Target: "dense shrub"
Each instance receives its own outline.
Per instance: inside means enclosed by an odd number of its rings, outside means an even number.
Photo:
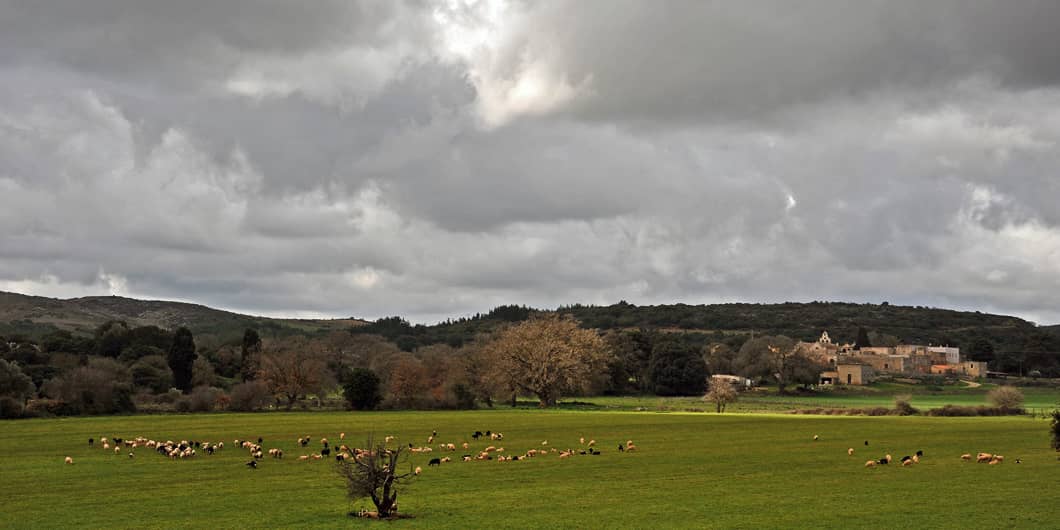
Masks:
[[[1024,396],[1022,392],[1015,387],[1009,386],[1000,386],[987,393],[987,399],[992,405],[999,408],[1016,409],[1021,409],[1024,402]]]
[[[993,407],[981,406],[970,406],[946,405],[940,408],[931,409],[926,413],[930,416],[994,416],[1017,415],[1023,414],[1024,410],[1020,408]]]
[[[455,404],[458,409],[472,409],[476,408],[475,394],[465,383],[458,383],[453,385],[452,389],[452,393],[455,399]]]
[[[920,411],[911,405],[910,401],[911,397],[908,395],[895,396],[895,402],[894,413],[900,416],[914,415],[919,414]]]
[[[1060,452],[1060,409],[1052,411],[1051,415],[1052,419],[1051,424],[1052,441],[1051,445],[1056,451]]]
[[[272,399],[272,395],[267,384],[261,381],[255,380],[244,382],[233,386],[229,394],[229,409],[237,411],[257,411],[271,403]]]
[[[204,386],[200,386],[193,389],[191,393],[181,398],[175,403],[175,407],[178,412],[208,412],[214,410],[219,397],[223,395],[223,391],[216,388]]]
[[[0,397],[0,418],[5,419],[22,418],[24,407],[21,401],[9,396]]]

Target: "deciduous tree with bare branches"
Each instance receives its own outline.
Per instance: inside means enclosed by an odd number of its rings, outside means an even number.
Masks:
[[[290,409],[299,398],[309,394],[322,394],[335,385],[334,377],[329,370],[318,345],[309,340],[301,338],[291,338],[274,342],[268,345],[260,358],[259,378],[268,384],[273,393],[287,400],[287,408]]]
[[[370,435],[365,445],[366,449],[355,457],[337,461],[336,470],[345,481],[347,496],[353,502],[369,497],[377,509],[378,518],[387,518],[397,514],[398,487],[412,480],[415,475],[409,463],[407,472],[401,472],[397,468],[407,466],[407,456],[400,445],[393,449],[388,449],[384,443],[376,443]]]
[[[732,384],[727,380],[720,378],[714,378],[710,380],[709,389],[703,399],[707,401],[715,404],[717,413],[722,413],[728,404],[736,401],[738,397],[738,393]]]

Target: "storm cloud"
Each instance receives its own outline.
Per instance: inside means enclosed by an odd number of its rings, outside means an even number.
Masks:
[[[0,2],[0,289],[50,296],[109,294],[184,300],[264,315],[377,317],[399,313],[419,322],[464,315],[508,303],[548,307],[571,303],[843,300],[952,307],[1017,314],[1046,324],[1060,320],[1053,297],[1060,284],[1060,62],[1054,36],[1060,31],[1059,4],[1029,0],[986,2],[594,2],[186,2],[118,1]]]

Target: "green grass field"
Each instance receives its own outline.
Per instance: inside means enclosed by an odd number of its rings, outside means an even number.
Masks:
[[[1056,528],[1060,509],[1054,498],[1060,464],[1050,447],[1046,421],[1027,418],[832,417],[755,414],[696,414],[645,412],[500,410],[460,412],[297,413],[182,415],[75,418],[0,422],[0,527],[187,528],[361,527],[498,528],[843,527]],[[347,433],[346,443],[357,444],[369,431],[422,445],[433,428],[439,431],[437,442],[461,442],[474,430],[502,431],[507,452],[523,452],[548,440],[551,447],[578,447],[578,437],[595,438],[605,454],[562,459],[552,456],[517,462],[458,462],[427,468],[428,455],[413,455],[410,463],[426,469],[399,499],[400,510],[415,518],[383,523],[345,517],[351,507],[329,461],[297,462],[297,438],[304,435],[337,441],[339,432]],[[229,446],[218,455],[171,461],[141,447],[134,459],[87,446],[87,438],[105,436],[222,440]],[[266,458],[257,471],[245,468],[246,453],[231,446],[232,439],[258,438],[288,454],[281,462]],[[924,450],[923,463],[905,468],[895,465],[866,470],[864,461],[890,453],[896,458]],[[962,463],[959,454],[982,451],[1006,454],[1004,465]],[[638,453],[619,454],[614,446],[629,438],[638,443]],[[76,463],[62,463],[69,454]]]

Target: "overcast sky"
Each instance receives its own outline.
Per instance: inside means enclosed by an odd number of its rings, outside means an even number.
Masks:
[[[107,294],[181,300],[269,316],[404,316],[420,323],[461,316],[511,303],[550,308],[563,304],[761,302],[828,300],[938,306],[1015,314],[1044,324],[1060,320],[1060,1],[639,1],[501,2],[90,0],[43,2],[0,0],[0,290],[59,297]]]

